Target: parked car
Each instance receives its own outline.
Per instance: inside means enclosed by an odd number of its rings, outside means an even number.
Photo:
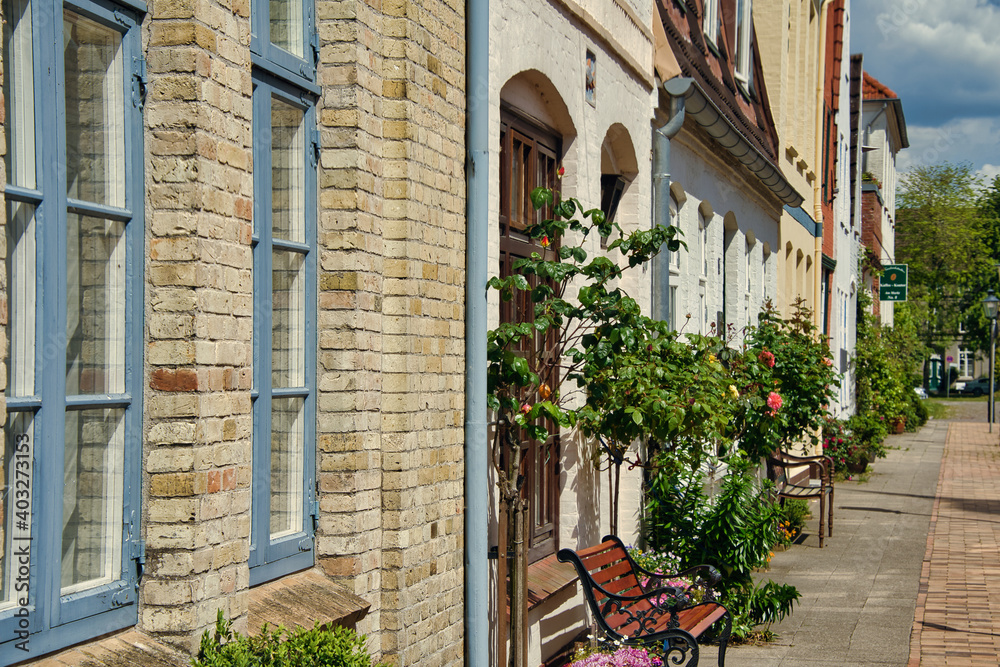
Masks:
[[[914,387],[914,391],[920,399],[928,399],[928,393],[923,386],[917,386],[919,387]]]
[[[956,388],[957,392],[963,395],[981,396],[987,393],[989,389],[989,379],[984,377],[974,380],[965,382],[963,387],[959,387],[956,383]],[[1000,388],[1000,379],[995,379],[994,384],[994,391]]]

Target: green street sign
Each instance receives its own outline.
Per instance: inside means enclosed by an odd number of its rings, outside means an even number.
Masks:
[[[884,273],[880,280],[879,297],[881,301],[894,301],[905,302],[907,299],[907,286],[908,268],[906,264],[893,264],[884,266]]]

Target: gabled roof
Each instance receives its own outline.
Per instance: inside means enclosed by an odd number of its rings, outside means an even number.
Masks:
[[[877,80],[866,71],[863,74],[863,98],[866,100],[872,100],[899,99],[897,94],[888,87]]]
[[[877,80],[865,70],[863,76],[862,93],[864,101],[883,102],[889,106],[894,117],[895,126],[898,139],[896,150],[909,147],[908,134],[901,101],[895,92]]]
[[[723,4],[723,21],[716,44],[710,44],[704,35],[700,13],[695,11],[689,2],[683,10],[672,0],[655,0],[672,59],[680,70],[680,77],[693,80],[694,86],[711,108],[737,136],[744,155],[737,157],[787,203],[799,204],[802,199],[787,182],[778,168],[778,138],[767,95],[755,33],[751,40],[752,55],[751,90],[747,95],[734,77],[731,55],[734,50],[731,44],[734,26],[730,4]],[[720,137],[710,129],[710,133],[730,152],[734,152],[732,136]]]

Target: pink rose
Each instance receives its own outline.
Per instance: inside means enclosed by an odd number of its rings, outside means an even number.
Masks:
[[[763,350],[759,355],[758,360],[763,363],[770,368],[773,368],[775,364],[775,359],[774,354],[767,350]]]
[[[769,394],[766,402],[769,408],[769,414],[773,417],[782,406],[783,402],[782,397],[777,393],[772,391]]]

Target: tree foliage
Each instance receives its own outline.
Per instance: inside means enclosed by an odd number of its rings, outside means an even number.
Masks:
[[[916,167],[902,177],[898,199],[895,242],[896,260],[909,266],[908,309],[917,325],[924,344],[939,352],[958,336],[960,324],[968,330],[964,340],[974,341],[977,348],[985,349],[989,343],[988,330],[979,304],[989,288],[996,287],[997,277],[993,265],[1000,242],[996,225],[991,225],[980,195],[981,184],[971,164],[946,164]]]

